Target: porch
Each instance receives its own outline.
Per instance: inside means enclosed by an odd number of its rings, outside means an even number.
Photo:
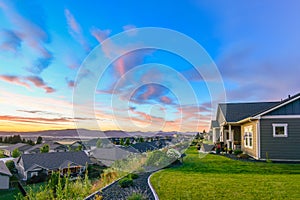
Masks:
[[[237,125],[225,124],[227,125],[222,125],[220,128],[220,142],[223,142],[225,146],[226,145],[228,149],[230,148],[233,150],[241,149],[241,126]]]

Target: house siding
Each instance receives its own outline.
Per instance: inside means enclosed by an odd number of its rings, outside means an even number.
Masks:
[[[245,153],[255,158],[258,158],[257,147],[257,121],[253,121],[246,123],[242,124],[241,129],[241,150]],[[253,146],[252,148],[246,147],[245,146],[244,130],[246,126],[247,128],[248,126],[252,126],[253,138],[252,140]]]
[[[0,175],[0,189],[9,189],[9,176],[1,174]]]
[[[300,99],[297,100],[288,104],[268,113],[268,115],[300,115]]]
[[[261,159],[267,159],[266,153],[269,159],[295,160],[300,160],[300,118],[296,119],[261,119],[260,125],[261,139]],[[284,123],[288,124],[288,137],[273,137],[273,123]]]

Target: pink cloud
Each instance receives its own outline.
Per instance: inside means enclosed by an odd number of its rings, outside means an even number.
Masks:
[[[22,80],[22,78],[16,76],[8,75],[0,75],[0,79],[3,81],[18,85],[25,87],[29,89],[30,87],[30,85]]]
[[[172,102],[172,101],[169,97],[165,96],[163,96],[159,99],[164,103],[167,104],[171,104]]]
[[[70,88],[74,88],[75,86],[75,82],[72,80],[67,80],[68,87]]]
[[[144,100],[148,100],[150,96],[153,96],[151,95],[155,94],[156,90],[154,86],[155,85],[148,85],[147,88],[146,92],[143,94],[142,95],[142,99]]]
[[[28,83],[31,83],[35,86],[39,88],[40,88],[44,89],[46,93],[52,93],[56,90],[46,84],[40,77],[35,76],[21,77],[9,75],[0,75],[0,80],[13,84],[22,86],[28,88],[26,89],[31,89],[31,85]]]
[[[111,31],[112,30],[101,30],[97,28],[92,28],[90,32],[91,32],[92,36],[94,36],[99,43],[101,43],[103,41],[110,35]]]
[[[126,33],[129,35],[130,36],[135,36],[137,34],[137,30],[136,29],[135,31],[136,27],[135,25],[125,25],[124,27],[123,25],[123,30],[126,31],[130,31]]]
[[[49,38],[47,32],[39,26],[33,23],[17,13],[15,9],[9,1],[5,1],[7,2],[1,4],[0,7],[2,7],[3,12],[7,18],[16,29],[18,29],[18,34],[15,35],[13,39],[11,34],[10,37],[10,43],[6,43],[4,47],[15,48],[19,46],[21,42],[23,42],[38,53],[39,58],[33,61],[32,67],[37,69],[31,70],[29,67],[28,70],[34,73],[39,73],[48,67],[51,63],[53,56],[51,52],[45,47],[45,43],[47,43]],[[47,60],[47,62],[38,62],[42,59],[43,60]]]
[[[125,73],[125,66],[124,59],[123,58],[119,58],[116,62],[116,64],[115,68],[117,73],[121,76],[123,76]]]
[[[28,76],[30,77],[26,77],[26,81],[27,80],[34,84],[36,87],[44,89],[46,93],[52,93],[56,91],[51,87],[47,86],[45,82],[40,77],[34,76]]]
[[[89,52],[91,50],[90,47],[87,42],[83,35],[80,24],[78,23],[72,13],[67,9],[65,9],[65,15],[69,29],[69,32],[76,41],[77,41],[82,45],[86,52]]]

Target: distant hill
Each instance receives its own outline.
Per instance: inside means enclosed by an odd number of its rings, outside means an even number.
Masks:
[[[100,131],[83,129],[67,129],[65,130],[50,130],[34,132],[6,132],[0,131],[0,136],[9,135],[20,135],[24,137],[28,136],[26,137],[32,136],[30,137],[38,136],[59,137],[106,137],[113,138],[118,137],[118,138],[135,136],[139,136],[143,137],[148,136],[171,136],[178,132],[138,132],[140,131],[134,132],[125,132],[120,130],[116,130],[104,131],[105,132]]]

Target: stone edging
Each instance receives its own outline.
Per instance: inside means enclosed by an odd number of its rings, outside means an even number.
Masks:
[[[148,185],[150,188],[153,195],[155,199],[155,200],[159,200],[159,198],[152,185],[150,181],[150,179],[152,176],[153,175],[158,172],[163,170],[158,170],[160,171],[157,171],[151,174],[148,178]]]

